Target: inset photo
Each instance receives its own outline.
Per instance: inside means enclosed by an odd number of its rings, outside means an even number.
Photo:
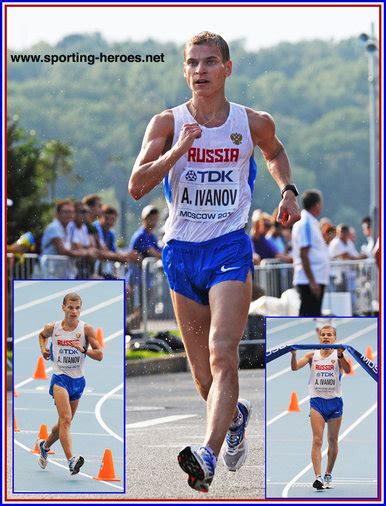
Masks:
[[[35,280],[31,281],[13,281],[13,311],[14,325],[13,348],[13,462],[12,493],[18,493],[121,493],[125,492],[125,472],[124,343],[124,281]]]
[[[378,319],[374,317],[308,318],[285,318],[271,317],[266,320],[266,498],[271,499],[293,498],[329,501],[336,498],[357,499],[373,499],[379,497],[379,422],[378,401],[379,397],[377,364],[378,340]]]

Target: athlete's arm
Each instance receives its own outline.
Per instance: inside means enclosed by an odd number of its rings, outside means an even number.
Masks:
[[[265,112],[257,112],[247,108],[247,112],[252,139],[254,145],[259,147],[266,162],[268,170],[280,189],[288,184],[292,184],[292,173],[288,157],[283,145],[277,137],[275,133],[275,124],[271,116]],[[285,226],[291,225],[300,219],[300,212],[295,195],[292,191],[286,191],[279,204],[277,220]]]
[[[43,329],[39,334],[39,344],[42,356],[43,356],[45,360],[49,360],[50,358],[50,350],[47,346],[48,340],[52,335],[54,326],[54,323],[50,323],[45,325]]]
[[[178,139],[175,145],[171,147],[174,133],[174,118],[171,109],[153,117],[146,130],[141,150],[137,158],[133,168],[129,183],[128,190],[130,194],[136,201],[149,192],[160,183],[174,165],[191,147],[195,139],[201,136],[201,128],[195,123],[183,125]]]
[[[300,256],[302,264],[303,269],[306,275],[309,280],[310,289],[313,294],[316,298],[320,298],[321,294],[321,289],[318,283],[316,283],[311,267],[309,256],[310,246],[300,248]]]
[[[348,374],[351,372],[351,366],[349,362],[347,361],[345,356],[344,355],[344,348],[339,348],[337,351],[338,361],[340,369],[344,371],[347,375]]]
[[[91,346],[92,349],[87,349],[85,355],[93,359],[94,360],[101,361],[103,358],[103,353],[97,339],[95,331],[91,325],[87,324],[86,323],[84,328],[85,332],[85,335],[88,342]]]
[[[296,354],[296,350],[292,351],[291,352],[291,370],[296,371],[302,368],[306,365],[311,363],[313,356],[314,352],[307,353],[305,356],[298,360],[297,361]]]

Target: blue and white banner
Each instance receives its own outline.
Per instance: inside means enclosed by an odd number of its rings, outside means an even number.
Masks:
[[[266,351],[266,363],[278,358],[291,351],[300,350],[310,350],[330,348],[335,349],[345,349],[361,366],[377,383],[378,381],[378,375],[377,364],[372,361],[354,348],[348,345],[331,344],[333,345],[321,344],[293,345],[289,344],[287,345],[283,345]]]

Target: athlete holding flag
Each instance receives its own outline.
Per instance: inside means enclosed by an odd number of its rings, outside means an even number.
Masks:
[[[75,291],[65,295],[62,307],[64,314],[64,320],[46,324],[39,335],[39,343],[42,355],[47,360],[53,359],[53,371],[49,392],[54,399],[58,414],[58,422],[52,428],[47,440],[38,440],[38,446],[40,453],[38,460],[39,466],[43,469],[47,468],[48,458],[48,453],[52,445],[59,439],[68,462],[70,474],[76,475],[84,463],[84,458],[80,456],[73,456],[70,431],[71,422],[74,416],[85,387],[84,368],[85,356],[89,357],[94,360],[101,361],[103,357],[103,353],[98,342],[93,327],[79,319],[82,303],[80,296]],[[51,348],[47,348],[48,338],[51,338]]]
[[[275,134],[275,125],[270,115],[228,101],[225,95],[225,81],[233,73],[228,44],[221,36],[204,31],[186,42],[184,54],[184,76],[193,96],[188,102],[154,116],[147,127],[141,150],[135,163],[129,183],[129,192],[137,201],[163,181],[169,212],[165,228],[163,263],[171,290],[172,301],[197,389],[207,404],[207,430],[202,446],[197,449],[187,446],[178,455],[179,466],[188,474],[188,484],[197,491],[207,492],[213,479],[218,456],[224,441],[223,461],[229,470],[236,471],[245,461],[247,454],[245,429],[250,419],[250,402],[239,399],[238,364],[238,345],[246,325],[251,296],[253,264],[250,239],[245,232],[251,201],[256,170],[253,154],[255,146],[259,147],[266,161],[269,171],[281,190],[278,219],[286,227],[301,218],[296,199],[298,192],[292,182],[290,165],[283,146]]]
[[[348,374],[352,368],[344,355],[344,348],[334,349],[325,348],[307,353],[303,358],[297,360],[295,351],[291,351],[291,369],[295,372],[308,364],[310,368],[309,388],[310,392],[310,419],[313,436],[311,457],[315,475],[313,487],[319,490],[333,487],[332,480],[332,472],[338,453],[338,439],[343,413],[343,405],[341,385],[342,372]],[[333,345],[336,341],[336,328],[328,324],[318,329],[320,344]],[[328,441],[327,466],[323,478],[321,472],[323,435],[326,423],[328,430]]]

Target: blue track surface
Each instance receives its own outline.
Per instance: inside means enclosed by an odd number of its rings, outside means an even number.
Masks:
[[[343,377],[342,383],[344,410],[340,436],[344,436],[339,444],[339,453],[333,473],[335,487],[330,490],[317,491],[311,487],[314,477],[310,457],[312,436],[309,420],[308,379],[310,370],[307,366],[295,372],[290,370],[290,353],[268,363],[266,373],[266,399],[267,404],[266,419],[266,494],[268,498],[307,498],[329,500],[333,498],[373,498],[377,496],[377,384],[354,360],[355,374]],[[267,318],[267,349],[283,344],[313,344],[318,342],[314,320],[309,318]],[[338,343],[349,344],[363,353],[371,346],[376,358],[377,348],[377,320],[373,318],[336,318],[334,321],[337,329]],[[287,411],[292,391],[297,391],[301,412],[295,413]],[[296,356],[301,357],[308,352],[298,351]],[[324,455],[322,466],[323,473],[327,459]],[[322,450],[327,447],[326,432]]]
[[[13,457],[13,492],[110,493],[122,493],[124,485],[124,329],[124,287],[122,281],[18,281],[14,282],[14,383],[18,396],[14,400],[14,414],[21,432],[14,432]],[[32,380],[40,353],[38,335],[44,324],[63,319],[61,307],[64,294],[70,291],[76,291],[84,299],[80,318],[96,328],[102,328],[105,345],[102,362],[86,359],[85,369],[86,387],[71,426],[73,454],[85,456],[85,464],[78,475],[73,476],[69,474],[67,462],[59,441],[53,447],[55,454],[50,456],[48,467],[44,471],[37,465],[37,456],[30,451],[35,445],[40,425],[47,424],[48,432],[57,419],[57,412],[52,398],[48,393],[52,363],[45,362],[48,380]],[[93,480],[98,474],[104,452],[108,447],[112,451],[116,475],[120,482],[105,482]]]

